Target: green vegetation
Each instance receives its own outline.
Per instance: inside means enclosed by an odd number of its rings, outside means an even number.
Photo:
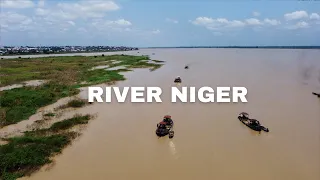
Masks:
[[[55,102],[60,98],[70,96],[79,93],[79,89],[73,89],[66,85],[59,84],[53,83],[48,83],[38,87],[28,87],[18,88],[10,90],[0,92],[1,100],[1,105],[0,110],[1,114],[0,119],[0,127],[3,126],[16,123],[27,118],[36,113],[37,109],[44,106],[51,104]]]
[[[90,115],[80,116],[81,115],[77,115],[74,117],[63,121],[57,122],[51,126],[48,130],[53,131],[65,130],[70,128],[76,125],[81,124],[87,124],[91,117]]]
[[[75,99],[70,101],[67,103],[68,108],[69,107],[73,107],[75,108],[79,107],[83,107],[86,103],[87,102],[81,99]]]
[[[84,81],[88,83],[85,85],[89,85],[98,84],[100,83],[117,81],[125,80],[124,76],[118,73],[119,71],[114,70],[96,69],[97,70],[87,71],[85,72],[82,79]]]
[[[4,91],[0,91],[0,128],[7,125],[16,123],[21,121],[27,119],[36,112],[38,108],[51,104],[64,97],[76,95],[80,92],[77,88],[90,85],[102,83],[112,83],[126,78],[120,72],[130,71],[134,68],[148,68],[152,71],[161,67],[160,61],[149,61],[149,56],[136,56],[118,55],[106,56],[105,55],[88,57],[83,56],[63,57],[25,58],[9,59],[2,59],[0,62],[0,76],[1,78],[0,87],[30,80],[46,80],[46,83],[35,87],[30,87],[26,86],[19,88]],[[45,129],[41,129],[25,132],[23,136],[4,139],[8,144],[0,145],[0,179],[7,180],[13,180],[23,176],[28,175],[37,170],[42,166],[51,162],[50,157],[61,152],[64,147],[71,143],[72,139],[78,136],[78,133],[69,130],[74,126],[88,123],[92,116],[88,115],[77,115],[72,118],[55,123],[50,127]],[[77,108],[85,106],[87,102],[77,99],[69,101],[65,106]],[[108,66],[108,68],[123,66],[123,68],[117,70],[99,69],[92,69],[97,66]],[[43,115],[45,117],[51,117],[55,116],[54,111]],[[39,120],[38,124],[45,121]]]
[[[112,83],[116,81],[125,80],[125,77],[119,73],[132,70],[130,68],[148,68],[152,71],[159,68],[164,64],[154,63],[149,63],[149,56],[110,55],[112,56],[93,56],[89,57],[83,56],[56,57],[29,58],[5,59],[0,61],[0,78],[1,76],[0,86],[10,85],[16,83],[21,83],[28,80],[47,80],[47,83],[37,87],[24,87],[0,92],[1,103],[0,112],[0,127],[19,122],[26,119],[36,112],[38,108],[54,103],[61,98],[74,95],[80,91],[76,88],[103,83]],[[91,69],[97,66],[107,66],[110,68],[120,66],[128,67],[125,69],[112,70],[102,69]],[[80,107],[86,104],[79,102],[73,101],[68,104],[69,107]],[[153,62],[161,62],[155,60]]]
[[[71,143],[71,140],[75,138],[79,134],[75,132],[57,131],[60,130],[67,130],[74,126],[78,124],[87,124],[91,117],[90,115],[80,116],[82,115],[76,115],[75,117],[60,122],[54,123],[51,127],[47,129],[43,129],[30,132],[26,132],[23,136],[5,139],[9,143],[0,146],[0,179],[7,180],[13,180],[23,176],[28,175],[37,170],[42,166],[51,162],[50,157],[58,153],[61,153],[61,150],[66,146]]]
[[[1,171],[0,174],[3,179],[15,179],[23,175],[35,170],[41,166],[52,161],[48,157],[54,153],[59,153],[64,146],[70,143],[68,137],[64,135],[53,135],[46,137],[36,137],[30,136],[16,137],[9,139],[9,144],[4,145],[0,146],[0,159],[3,159],[0,163],[0,167]]]
[[[52,117],[56,115],[53,113],[47,113],[43,115],[45,116]]]
[[[109,56],[80,56],[58,57],[44,57],[38,58],[4,59],[0,61],[0,67],[1,65],[0,73],[1,79],[0,86],[4,86],[29,80],[39,80],[37,79],[53,80],[62,83],[80,83],[80,81],[84,81],[91,80],[92,83],[97,76],[103,75],[108,82],[108,78],[123,80],[123,76],[116,76],[114,75],[120,71],[109,71],[105,72],[100,69],[90,71],[90,69],[97,66],[108,65],[111,67],[120,66],[126,66],[129,68],[145,68],[156,69],[162,66],[162,64],[154,63],[149,63],[149,56],[111,55]]]
[[[65,119],[65,120],[54,123],[50,128],[44,129],[40,129],[32,131],[26,131],[25,134],[26,135],[28,136],[41,135],[55,134],[59,132],[64,132],[62,131],[67,130],[77,125],[83,124],[87,124],[90,119],[92,119],[93,116],[89,115],[90,114],[85,115],[81,115],[77,114],[75,116],[69,119]]]
[[[74,100],[70,100],[67,104],[60,105],[59,107],[55,108],[56,110],[60,109],[71,108],[69,107],[74,108],[79,108],[84,106],[88,103],[84,100],[82,99],[72,99]]]
[[[151,60],[154,62],[159,63],[163,63],[165,61],[155,60]]]
[[[150,60],[148,56],[134,56],[131,58],[125,58],[120,62],[115,63],[110,65],[110,67],[125,66],[129,68],[150,68],[151,71],[153,71],[161,67],[164,64],[153,63],[147,62]],[[122,55],[122,57],[127,57],[123,55]],[[155,61],[154,59],[153,61]]]

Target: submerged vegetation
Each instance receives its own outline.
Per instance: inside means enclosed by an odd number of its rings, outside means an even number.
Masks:
[[[74,99],[70,101],[67,103],[68,108],[69,107],[73,107],[75,108],[79,107],[83,107],[86,103],[84,100],[80,99]]]
[[[66,104],[61,105],[55,108],[55,110],[70,108],[79,108],[85,106],[86,104],[90,104],[89,103],[82,99],[74,99],[72,100],[71,100]]]
[[[1,103],[0,112],[0,127],[19,122],[26,119],[36,112],[38,108],[54,103],[61,98],[74,95],[80,91],[76,88],[103,83],[112,83],[116,81],[125,80],[125,76],[119,73],[129,71],[133,68],[150,68],[151,71],[159,68],[164,64],[159,64],[159,62],[151,63],[148,56],[111,55],[109,56],[89,56],[53,57],[29,58],[6,59],[0,60],[0,77],[1,75],[0,87],[17,83],[22,83],[29,80],[46,80],[45,84],[35,87],[23,87],[0,92]],[[84,102],[79,102],[73,101],[68,104],[69,107],[80,107],[84,105]],[[120,66],[123,68],[116,70],[109,70],[107,69]],[[93,69],[98,66],[108,66],[104,69]]]
[[[93,117],[89,115],[77,115],[72,118],[68,119],[58,122],[54,123],[50,128],[26,132],[23,136],[4,139],[9,143],[0,146],[0,179],[7,180],[11,180],[16,179],[23,176],[28,175],[37,170],[44,165],[52,162],[51,157],[56,154],[61,153],[62,149],[69,144],[70,144],[72,139],[76,138],[80,133],[73,131],[69,129],[79,124],[87,124],[90,119]]]
[[[154,62],[159,63],[163,63],[165,61],[155,60],[151,60]]]
[[[68,129],[76,125],[81,124],[87,124],[91,117],[90,115],[80,116],[81,115],[77,115],[72,118],[62,121],[54,123],[48,130],[51,131],[58,132],[56,131],[64,130]]]
[[[44,116],[52,117],[56,115],[55,114],[51,112],[49,113],[44,114]]]

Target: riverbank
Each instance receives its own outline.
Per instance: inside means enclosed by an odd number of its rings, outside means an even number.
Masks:
[[[62,57],[69,56],[99,56],[106,55],[104,56],[113,55],[125,54],[128,55],[140,55],[140,51],[136,50],[131,50],[133,51],[116,51],[110,52],[112,51],[94,52],[85,53],[83,52],[74,53],[58,54],[46,54],[28,55],[18,55],[6,56],[2,56],[1,55],[0,60],[7,59],[29,58],[33,58],[50,57],[59,57],[64,56]],[[144,55],[146,55],[145,53]]]
[[[152,60],[147,56],[114,55],[106,56],[91,56],[85,57],[81,56],[55,57],[4,59],[0,61],[1,68],[0,71],[1,79],[0,86],[4,91],[0,91],[1,101],[0,129],[17,123],[30,120],[31,116],[37,113],[38,109],[56,102],[60,99],[76,95],[80,92],[79,88],[102,83],[112,84],[126,79],[122,73],[123,72],[131,71],[135,68],[148,68],[153,71],[161,67],[163,61]],[[0,149],[2,162],[0,166],[1,171],[0,176],[3,179],[15,179],[29,174],[33,172],[43,165],[51,162],[48,158],[57,153],[58,153],[74,139],[75,133],[80,134],[78,131],[68,131],[79,124],[87,124],[92,115],[76,115],[69,118],[57,120],[64,110],[81,108],[85,106],[90,105],[85,100],[74,97],[57,107],[52,111],[42,113],[41,119],[34,121],[32,128],[21,133],[13,133],[6,137],[2,137]],[[23,83],[31,80],[41,80],[44,84],[31,85],[27,86]]]
[[[88,121],[94,117],[88,114],[86,115],[77,115],[69,119],[66,119],[60,122],[53,123],[49,128],[43,129],[39,129],[31,131],[26,131],[22,136],[18,136],[9,138],[3,138],[4,145],[0,145],[0,157],[1,161],[0,166],[1,171],[0,174],[0,178],[4,180],[11,180],[16,179],[23,176],[31,174],[40,168],[44,165],[52,162],[52,157],[53,155],[61,153],[62,149],[71,143],[72,140],[81,135],[80,130],[72,130],[73,127],[79,127],[77,126],[88,124]]]

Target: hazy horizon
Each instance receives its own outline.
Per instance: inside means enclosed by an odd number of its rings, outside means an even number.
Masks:
[[[78,47],[88,47],[90,46],[95,47],[102,46],[107,47],[105,46],[116,47],[130,47],[143,49],[156,48],[239,48],[259,48],[270,47],[281,48],[285,48],[306,47],[316,47],[316,49],[320,48],[320,45],[249,45],[251,46],[243,45],[236,45],[222,46],[206,45],[202,45],[178,46],[149,46],[139,47],[135,46],[115,45],[0,45],[3,47]]]

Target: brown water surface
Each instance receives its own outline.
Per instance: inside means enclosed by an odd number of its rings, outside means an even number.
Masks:
[[[56,164],[48,171],[42,170],[28,178],[22,179],[43,180],[86,180],[90,179],[99,180],[155,180],[159,179],[174,180],[214,180],[316,180],[320,180],[320,100],[311,94],[312,91],[319,91],[319,77],[320,69],[320,50],[277,50],[255,49],[149,49],[140,51],[141,54],[153,54],[150,58],[166,61],[166,65],[154,72],[147,70],[139,70],[126,73],[127,81],[116,84],[116,86],[159,86],[163,89],[162,103],[96,103],[85,108],[81,113],[98,113],[98,118],[91,122],[81,138],[55,158]],[[245,86],[248,90],[248,103],[170,103],[170,89],[176,76],[182,76],[182,86],[209,86],[214,88],[218,86]],[[165,114],[171,114],[175,123],[175,136],[172,140],[167,137],[158,139],[155,134],[156,123],[160,121]],[[237,114],[243,111],[247,112],[271,130],[269,133],[255,133],[237,120]],[[188,63],[189,69],[183,69]],[[86,96],[86,90],[81,95]]]

